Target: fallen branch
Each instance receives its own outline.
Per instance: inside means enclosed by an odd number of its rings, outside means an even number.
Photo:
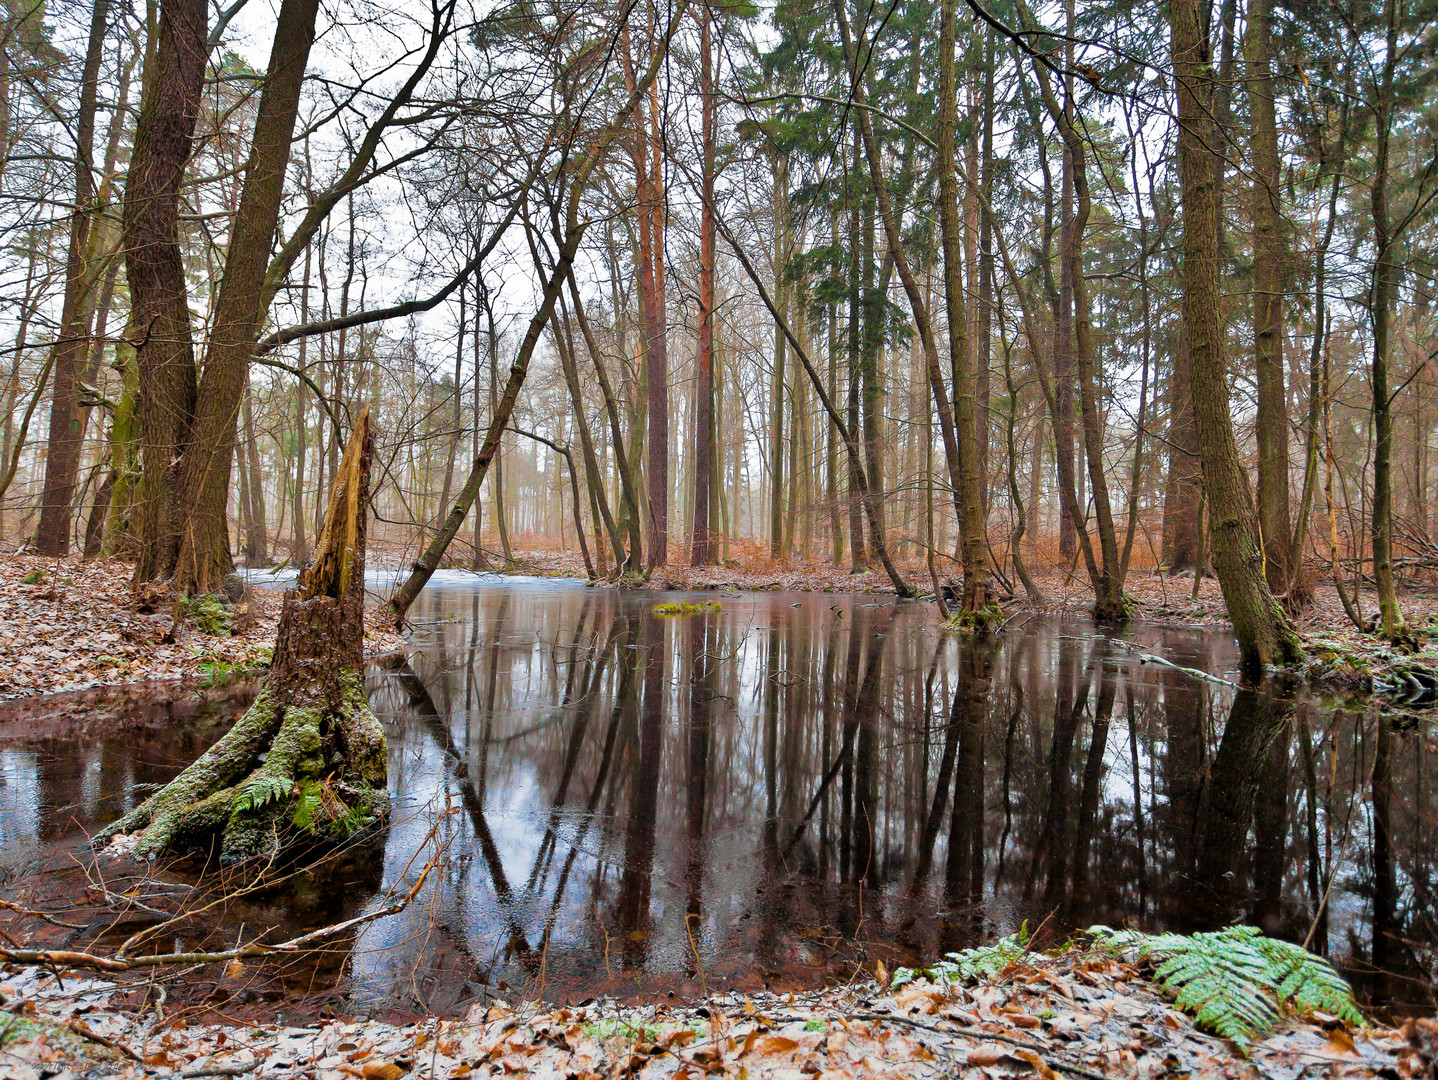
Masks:
[[[84,1021],[73,1017],[66,1022],[66,1028],[83,1038],[118,1052],[134,1061],[143,1062],[143,1057],[131,1047],[120,1041],[102,1035],[90,1028]]]
[[[222,951],[156,954],[116,959],[83,952],[55,950],[27,950],[0,948],[0,961],[58,967],[88,968],[108,972],[120,972],[178,964],[206,964],[281,954],[291,954],[375,920],[400,913],[414,900],[437,864],[443,849],[439,849],[426,864],[414,884],[403,897],[383,908],[334,924],[329,925],[280,943],[269,945],[257,941],[232,949]],[[421,851],[434,837],[441,821],[456,810],[447,810],[441,814],[420,846]]]
[[[86,924],[79,924],[60,920],[47,913],[36,910],[25,908],[11,901],[0,900],[0,908],[13,911],[24,916],[38,919],[63,928],[81,930],[86,929]]]
[[[1154,664],[1178,671],[1200,680],[1231,688],[1237,688],[1237,684],[1201,670],[1177,664],[1158,655],[1141,651],[1131,643],[1117,638],[1111,638],[1113,642],[1133,652],[1141,664]]]

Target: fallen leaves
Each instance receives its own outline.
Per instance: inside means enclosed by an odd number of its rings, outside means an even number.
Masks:
[[[137,608],[131,582],[132,567],[115,560],[45,559],[37,556],[7,555],[0,557],[0,700],[154,680],[208,681],[267,665],[282,601],[279,591],[253,588],[233,609],[236,632],[225,636],[205,635],[182,610],[177,628],[173,600]],[[403,649],[404,640],[380,625],[377,612],[367,612],[366,650],[373,656]]]
[[[475,1007],[463,1021],[430,1019],[410,1026],[334,1021],[312,1027],[159,1024],[154,1012],[124,1013],[104,1008],[105,984],[68,978],[62,991],[52,978],[0,977],[10,1010],[84,1024],[97,1046],[107,1040],[176,1076],[253,1074],[280,1080],[451,1080],[556,1077],[565,1080],[878,1080],[927,1080],[962,1073],[967,1080],[1149,1080],[1182,1075],[1198,1080],[1295,1080],[1318,1073],[1345,1080],[1383,1076],[1395,1080],[1432,1080],[1431,1051],[1438,1024],[1420,1020],[1403,1029],[1349,1029],[1332,1017],[1304,1023],[1291,1018],[1244,1060],[1227,1043],[1199,1031],[1131,968],[1116,960],[1070,954],[1053,957],[1033,954],[991,983],[966,986],[915,981],[893,994],[873,982],[800,994],[717,994],[693,1003],[624,1007],[605,1000],[576,1009],[496,1002]],[[38,1080],[77,1056],[45,1033],[0,1050],[0,1075]],[[84,1008],[84,1021],[65,1010]]]

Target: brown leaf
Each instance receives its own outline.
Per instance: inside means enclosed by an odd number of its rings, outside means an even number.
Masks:
[[[989,1044],[971,1048],[967,1053],[966,1064],[971,1067],[987,1067],[997,1065],[1007,1054],[1005,1050],[997,1045]]]
[[[1013,1056],[1031,1065],[1042,1080],[1057,1080],[1057,1075],[1054,1069],[1047,1064],[1039,1054],[1031,1050],[1016,1047],[1012,1052]]]
[[[797,1049],[799,1045],[796,1041],[783,1036],[773,1035],[767,1035],[757,1040],[754,1047],[762,1054],[785,1054]]]
[[[363,1080],[396,1080],[405,1074],[405,1070],[396,1064],[392,1063],[370,1062],[363,1065],[362,1072]]]
[[[1333,1050],[1346,1055],[1357,1055],[1356,1047],[1351,1036],[1343,1027],[1334,1027],[1328,1033],[1328,1043]]]

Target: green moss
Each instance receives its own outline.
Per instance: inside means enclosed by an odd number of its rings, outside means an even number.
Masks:
[[[658,615],[665,616],[683,614],[692,614],[710,611],[722,611],[722,605],[716,601],[707,601],[696,603],[684,601],[679,603],[665,602],[653,606],[652,613]]]
[[[997,604],[990,604],[974,609],[959,609],[946,621],[941,624],[941,629],[960,632],[983,631],[1003,621],[1003,612]]]
[[[119,833],[142,832],[135,855],[152,858],[167,851],[202,844],[220,834],[222,861],[234,863],[273,856],[293,832],[318,840],[344,840],[387,819],[390,804],[386,789],[387,747],[383,729],[371,711],[358,672],[349,669],[340,673],[337,701],[280,707],[267,686],[243,718],[214,746],[163,789],[101,834],[101,841]],[[335,751],[335,761],[326,761],[327,748]],[[262,750],[265,760],[255,767]]]
[[[44,581],[46,576],[45,571],[39,567],[20,578],[22,583],[28,585],[33,585],[38,584]]]
[[[234,613],[221,597],[213,595],[194,596],[181,599],[181,609],[186,617],[192,619],[200,631],[211,636],[231,636]]]

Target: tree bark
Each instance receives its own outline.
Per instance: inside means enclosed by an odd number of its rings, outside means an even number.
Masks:
[[[156,567],[185,593],[212,592],[232,567],[224,521],[237,418],[264,309],[263,285],[277,224],[302,86],[319,6],[318,0],[284,0],[280,8],[237,215],[234,219],[189,440],[181,458],[175,496],[185,512],[172,562],[167,551]]]
[[[1268,665],[1297,663],[1304,655],[1295,631],[1267,588],[1251,529],[1253,510],[1245,475],[1238,457],[1229,407],[1227,376],[1223,361],[1219,305],[1217,205],[1213,155],[1219,152],[1212,110],[1215,80],[1207,39],[1202,32],[1198,0],[1170,0],[1171,37],[1179,110],[1179,165],[1183,211],[1183,319],[1189,334],[1193,402],[1208,506],[1212,560],[1239,643],[1245,669],[1250,676]]]
[[[771,555],[775,560],[785,558],[783,539],[783,513],[785,490],[783,441],[784,437],[784,370],[786,362],[785,337],[776,320],[773,347],[773,370],[771,379],[769,456],[770,476],[769,522]],[[773,163],[774,275],[776,300],[782,319],[787,311],[787,291],[783,278],[787,255],[786,245],[788,182],[787,161],[781,156],[776,156]]]
[[[1164,503],[1162,560],[1170,574],[1196,567],[1202,482],[1197,433],[1193,415],[1191,368],[1187,330],[1180,324],[1173,333],[1176,337],[1171,378],[1168,385],[1169,416],[1167,430],[1167,472]]]
[[[944,257],[946,301],[949,324],[950,356],[955,377],[954,384],[956,439],[960,464],[959,508],[964,580],[962,611],[982,622],[981,612],[988,610],[987,568],[982,495],[979,473],[977,423],[974,382],[967,345],[966,314],[961,277],[963,255],[955,151],[957,120],[957,92],[954,51],[956,32],[957,0],[942,0],[940,46],[940,111],[937,143],[940,194],[939,209]]]
[[[249,568],[269,566],[267,526],[262,473],[252,405],[252,392],[246,384],[243,397],[244,455],[248,465],[249,525],[246,540],[246,564]]]
[[[131,305],[130,334],[135,343],[138,378],[135,418],[140,454],[140,471],[130,525],[140,543],[135,574],[137,582],[172,573],[179,542],[175,481],[197,390],[187,291],[179,242],[179,195],[192,147],[207,54],[207,6],[204,0],[161,0],[152,60],[147,57],[144,88],[128,174],[122,218],[122,237]]]
[[[692,511],[691,566],[703,566],[711,562],[713,556],[710,532],[713,463],[710,456],[715,442],[714,396],[712,372],[714,336],[714,262],[715,244],[713,210],[717,132],[713,87],[713,69],[710,10],[705,5],[700,11],[701,93],[701,135],[702,147],[701,180],[703,202],[700,225],[698,345],[694,444],[694,501]]]
[[[36,549],[41,556],[58,557],[68,553],[74,497],[79,473],[84,424],[78,402],[81,365],[87,353],[99,256],[96,242],[101,231],[96,213],[93,150],[98,78],[110,8],[109,0],[94,0],[87,49],[81,74],[80,97],[75,121],[76,141],[74,165],[75,203],[71,219],[65,285],[58,336],[53,345],[52,402]]]
[[[1388,366],[1390,361],[1392,309],[1397,288],[1396,242],[1389,217],[1388,192],[1391,126],[1394,106],[1394,69],[1397,51],[1397,0],[1385,0],[1386,48],[1375,110],[1375,151],[1370,196],[1375,254],[1369,303],[1373,330],[1373,356],[1371,374],[1374,433],[1371,539],[1382,635],[1392,641],[1408,636],[1397,596],[1392,563],[1392,400],[1388,386]]]
[[[1247,89],[1251,129],[1251,148],[1254,179],[1251,193],[1252,203],[1254,289],[1253,313],[1257,398],[1256,434],[1258,462],[1256,494],[1266,580],[1274,595],[1288,597],[1290,611],[1298,597],[1289,593],[1294,580],[1292,529],[1289,510],[1289,423],[1284,374],[1284,299],[1286,280],[1282,214],[1281,164],[1276,123],[1275,86],[1271,68],[1270,20],[1272,0],[1249,0],[1245,50],[1248,70]]]

